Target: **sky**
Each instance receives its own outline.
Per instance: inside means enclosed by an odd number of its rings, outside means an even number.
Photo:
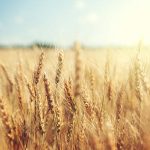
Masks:
[[[64,46],[69,46],[75,41],[79,41],[84,44],[89,46],[112,45],[132,45],[136,44],[141,40],[145,42],[146,44],[150,44],[150,0],[0,0],[0,44],[28,44],[36,41],[47,42]]]

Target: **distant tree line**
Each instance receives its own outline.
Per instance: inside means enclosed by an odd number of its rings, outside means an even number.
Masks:
[[[21,44],[9,45],[0,44],[0,48],[32,48],[30,49],[35,48],[52,49],[55,49],[56,46],[55,45],[51,43],[41,42],[33,42],[33,43],[25,45],[22,44],[21,46]]]
[[[43,42],[36,42],[32,44],[31,47],[33,48],[34,47],[38,48],[51,49],[55,49],[56,46],[54,44]]]

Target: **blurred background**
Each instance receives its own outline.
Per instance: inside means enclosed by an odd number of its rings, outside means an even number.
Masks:
[[[88,47],[117,46],[125,47],[123,46],[135,46],[140,40],[144,41],[145,45],[149,45],[150,41],[150,1],[148,0],[0,0],[0,43],[1,47],[8,46],[23,46],[40,45],[43,43],[48,45],[51,47],[59,46],[62,47],[70,47],[76,40]]]

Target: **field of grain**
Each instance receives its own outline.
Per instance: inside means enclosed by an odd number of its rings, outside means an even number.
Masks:
[[[73,50],[41,50],[37,49],[31,50],[24,50],[6,49],[0,51],[0,122],[1,126],[0,131],[0,150],[88,150],[143,150],[148,150],[150,146],[150,84],[149,76],[150,72],[150,49],[144,48],[139,51],[138,48],[115,49],[111,48],[88,50],[76,46]]]

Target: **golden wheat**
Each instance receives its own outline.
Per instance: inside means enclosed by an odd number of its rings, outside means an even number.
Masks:
[[[104,62],[103,58],[100,62],[103,67],[98,68],[94,68],[94,65],[86,62],[86,56],[82,55],[81,57],[81,48],[79,44],[75,44],[74,51],[64,52],[59,52],[56,60],[52,58],[54,52],[50,52],[51,59],[47,59],[49,52],[42,50],[35,68],[31,68],[24,63],[19,63],[19,68],[15,67],[14,71],[5,68],[6,63],[0,65],[1,70],[0,71],[1,78],[0,83],[0,92],[2,96],[0,99],[0,106],[1,124],[0,128],[1,134],[0,149],[21,150],[33,149],[40,150],[99,150],[142,149],[149,149],[149,137],[150,131],[149,127],[150,123],[149,110],[150,103],[149,101],[150,95],[149,81],[145,79],[148,77],[139,58],[141,52],[137,55],[135,60],[129,68],[129,72],[124,73],[124,71],[115,64],[114,65],[108,53]],[[75,57],[74,61],[64,59],[64,55],[68,55],[70,53],[69,57],[73,58],[72,53]],[[52,69],[51,70],[50,65],[55,62],[57,67]],[[33,66],[32,61],[29,60],[31,67]],[[119,73],[120,70],[123,74],[122,77]],[[83,50],[82,54],[87,54]],[[71,69],[70,71],[69,65],[71,65]],[[87,71],[89,67],[91,71]],[[44,57],[44,53],[46,53],[45,58]],[[33,53],[34,57],[36,52]]]

